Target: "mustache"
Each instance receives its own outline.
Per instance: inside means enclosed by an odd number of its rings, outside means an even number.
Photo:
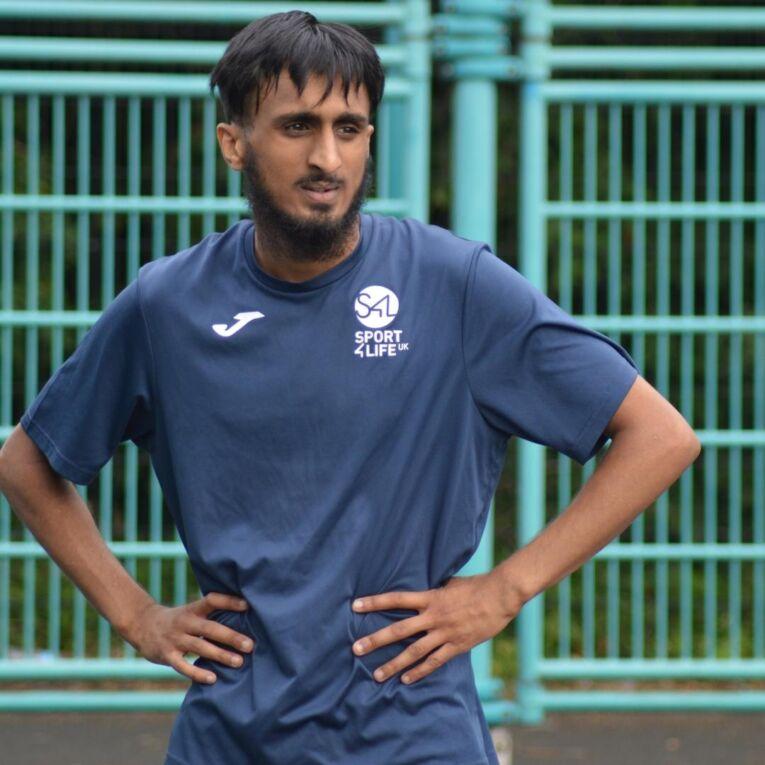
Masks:
[[[323,176],[315,176],[300,180],[297,185],[302,185],[323,183],[329,185],[335,185],[340,186],[343,182],[339,179],[333,177]]]

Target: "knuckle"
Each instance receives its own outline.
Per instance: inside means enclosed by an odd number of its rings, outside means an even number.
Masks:
[[[407,631],[407,627],[401,622],[397,621],[390,626],[391,634],[397,637],[403,637]]]
[[[423,656],[425,649],[417,643],[413,643],[408,649],[410,654],[415,658],[419,658]]]
[[[428,665],[435,668],[440,666],[442,662],[441,661],[440,657],[434,656],[436,655],[432,655],[427,657],[426,662]]]
[[[182,654],[191,651],[196,651],[199,644],[200,638],[184,634],[175,639],[175,646]]]

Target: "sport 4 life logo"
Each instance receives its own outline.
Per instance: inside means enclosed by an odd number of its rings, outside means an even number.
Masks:
[[[402,342],[402,329],[383,329],[394,321],[399,311],[399,301],[397,295],[391,290],[381,285],[371,285],[360,290],[355,299],[354,310],[358,321],[368,329],[355,331],[355,345],[354,354],[364,358],[374,357],[393,356],[409,349],[409,342]]]

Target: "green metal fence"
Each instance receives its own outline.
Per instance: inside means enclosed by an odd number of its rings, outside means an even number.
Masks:
[[[518,620],[519,654],[516,704],[498,704],[493,717],[538,722],[547,709],[763,709],[765,693],[756,687],[765,676],[765,164],[765,49],[731,44],[697,48],[675,44],[677,32],[765,30],[765,8],[560,7],[541,0],[526,3],[495,0],[447,0],[442,8],[485,28],[452,48],[451,76],[455,79],[454,226],[461,234],[492,242],[497,235],[494,206],[497,168],[495,135],[484,133],[485,124],[496,124],[498,94],[515,97],[507,83],[519,82],[520,148],[518,267],[525,275],[584,323],[615,338],[630,351],[645,377],[684,414],[703,442],[702,456],[623,535],[572,576],[526,605]],[[517,448],[519,544],[527,541],[567,504],[599,460],[582,467],[537,445],[522,441]],[[665,46],[565,46],[552,43],[554,33],[569,29],[668,32]],[[490,52],[497,42],[490,24],[515,21],[521,30],[519,55]],[[694,691],[656,689],[657,680],[696,680]],[[747,680],[734,689],[704,686],[710,680]],[[486,115],[479,125],[467,115]],[[664,78],[648,79],[658,69]],[[583,69],[591,79],[576,78]]]
[[[296,6],[283,3],[92,2],[42,2],[31,6],[0,0],[0,19],[17,33],[0,37],[0,255],[0,437],[4,439],[46,379],[72,351],[103,308],[134,277],[143,261],[173,253],[249,214],[240,190],[240,175],[221,161],[215,136],[216,104],[209,94],[207,76],[233,33],[255,18]],[[79,679],[179,679],[174,669],[141,660],[61,573],[0,495],[0,681]],[[369,211],[427,219],[429,182],[430,74],[429,9],[424,0],[401,0],[394,2],[298,4],[324,21],[344,21],[358,26],[374,38],[386,70],[386,92],[379,109],[375,136],[376,194],[365,207]],[[147,455],[129,441],[121,445],[92,486],[76,488],[96,511],[100,531],[129,571],[160,602],[178,604],[200,596],[176,529],[172,526]],[[6,690],[0,693],[0,709],[176,709],[184,696],[181,691],[102,691]],[[178,29],[218,25],[221,41],[182,40]],[[63,38],[56,24],[78,22],[83,36]],[[120,39],[109,38],[109,27],[112,22],[120,22]],[[135,30],[135,39],[126,39],[126,29]]]

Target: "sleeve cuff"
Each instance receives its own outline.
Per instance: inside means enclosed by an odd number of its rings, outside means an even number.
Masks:
[[[32,418],[24,414],[20,420],[20,424],[28,435],[43,453],[54,470],[66,479],[81,485],[88,485],[93,481],[98,472],[89,471],[72,462],[61,453],[55,444],[42,427],[35,422]]]
[[[607,390],[603,399],[588,419],[568,455],[583,465],[599,452],[609,437],[603,432],[631,388],[639,373],[635,367],[629,366],[625,368],[626,374],[619,380],[618,384],[612,386]]]

